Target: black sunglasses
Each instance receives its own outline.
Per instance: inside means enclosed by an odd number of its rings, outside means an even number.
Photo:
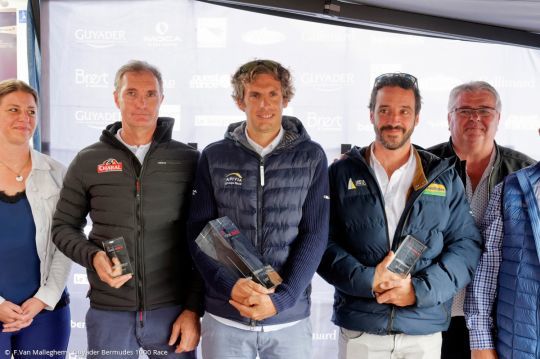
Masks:
[[[397,72],[393,73],[388,73],[382,74],[376,77],[374,83],[374,87],[388,79],[403,79],[411,82],[412,85],[416,88],[418,88],[418,81],[416,77],[407,73]]]

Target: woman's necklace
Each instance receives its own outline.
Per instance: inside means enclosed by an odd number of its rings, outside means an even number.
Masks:
[[[24,178],[22,175],[22,173],[24,169],[30,161],[31,160],[31,156],[29,155],[27,160],[23,166],[21,167],[19,171],[16,171],[12,169],[12,168],[2,161],[0,159],[0,164],[1,164],[5,167],[10,171],[16,175],[15,179],[17,182],[21,182],[25,179]]]

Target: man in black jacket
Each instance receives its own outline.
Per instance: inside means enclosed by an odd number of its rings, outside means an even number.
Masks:
[[[466,193],[477,225],[483,217],[488,202],[489,196],[494,186],[502,181],[508,174],[536,162],[522,153],[496,144],[494,140],[500,120],[501,102],[500,97],[495,88],[485,81],[474,81],[457,86],[450,93],[448,105],[448,120],[451,137],[449,141],[435,146],[427,150],[443,158],[454,158],[459,161],[457,167],[466,189]],[[443,333],[442,358],[468,357],[471,349],[473,358],[477,355],[493,349],[490,344],[482,343],[478,333],[478,318],[474,316],[468,317],[466,327],[463,309],[465,297],[465,290],[461,290],[454,299],[452,310],[452,318],[449,330]],[[472,330],[469,334],[467,327]]]
[[[188,197],[190,193],[198,156],[196,149],[171,139],[174,119],[157,117],[163,98],[163,86],[160,71],[153,66],[143,61],[131,61],[118,70],[115,80],[114,100],[121,113],[122,121],[107,126],[98,142],[80,151],[71,164],[65,179],[53,223],[53,239],[58,248],[74,261],[87,268],[90,285],[90,308],[86,317],[89,358],[137,358],[142,349],[151,358],[163,357],[194,358],[200,334],[199,317],[202,311],[202,283],[194,269],[185,238]],[[123,236],[133,272],[118,276],[103,248],[103,241]],[[87,239],[83,231],[88,213],[93,224]]]

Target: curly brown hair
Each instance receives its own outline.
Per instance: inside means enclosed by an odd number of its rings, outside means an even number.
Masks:
[[[295,90],[292,84],[292,77],[290,71],[282,66],[281,64],[272,60],[253,60],[239,67],[232,77],[231,82],[233,89],[232,98],[238,103],[242,102],[244,99],[245,84],[249,84],[253,82],[256,76],[263,74],[268,74],[272,76],[281,83],[282,96],[284,100],[290,101],[294,95]]]

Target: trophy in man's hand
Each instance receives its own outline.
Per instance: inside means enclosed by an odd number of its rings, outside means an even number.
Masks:
[[[264,265],[257,255],[256,249],[248,238],[242,234],[236,226],[229,218],[225,216],[211,221],[205,226],[197,238],[196,243],[203,252],[239,276],[246,278],[250,277],[256,282],[269,289],[279,285],[283,280],[276,271],[269,265]]]
[[[427,246],[422,243],[412,236],[411,235],[407,235],[402,242],[396,251],[394,258],[388,266],[387,269],[393,272],[402,276],[402,277],[406,277],[410,272],[427,247]]]
[[[115,277],[126,274],[132,274],[132,270],[129,258],[129,255],[126,248],[125,242],[123,237],[119,237],[113,239],[104,241],[103,246],[107,255],[113,264],[111,276]]]

